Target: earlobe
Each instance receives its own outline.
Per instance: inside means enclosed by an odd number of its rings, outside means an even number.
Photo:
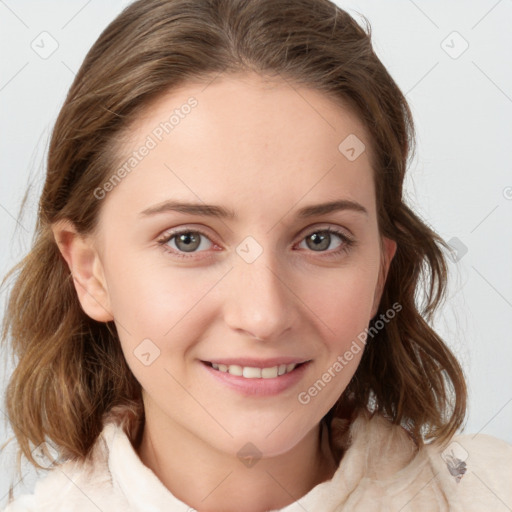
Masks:
[[[113,316],[111,312],[108,291],[101,261],[91,237],[85,237],[78,233],[72,222],[67,220],[62,220],[55,223],[52,227],[53,234],[60,251],[70,270],[79,301],[85,313],[91,318],[100,322],[107,322],[113,320]]]
[[[397,245],[395,241],[387,238],[382,238],[381,263],[379,277],[375,292],[371,316],[373,318],[377,313],[382,295],[385,285],[391,262],[396,252]]]

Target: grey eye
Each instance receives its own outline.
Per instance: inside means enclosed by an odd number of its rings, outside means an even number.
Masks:
[[[314,251],[324,251],[330,247],[332,241],[333,235],[339,239],[341,239],[341,237],[335,233],[327,231],[318,231],[309,235],[304,239],[308,248]]]
[[[200,248],[205,250],[204,243],[202,247],[202,239],[209,240],[203,235],[198,232],[190,231],[174,234],[169,240],[169,245],[173,240],[175,247],[178,251],[185,252],[193,252]],[[212,244],[207,240],[207,245],[206,249],[209,248],[208,243]]]

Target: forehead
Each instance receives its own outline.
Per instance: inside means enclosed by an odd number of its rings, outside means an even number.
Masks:
[[[363,124],[349,108],[318,91],[280,79],[266,80],[257,74],[217,76],[207,84],[190,82],[163,95],[151,104],[126,132],[126,138],[119,151],[119,166],[125,166],[126,179],[109,194],[113,198],[130,189],[138,194],[129,199],[141,207],[171,198],[202,200],[208,203],[222,201],[234,209],[249,204],[256,193],[260,196],[259,203],[282,200],[290,205],[302,201],[307,204],[318,200],[346,198],[367,202],[367,209],[372,210],[373,188],[373,173],[370,163],[370,143]]]

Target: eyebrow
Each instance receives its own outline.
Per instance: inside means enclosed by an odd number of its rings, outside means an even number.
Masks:
[[[235,219],[236,215],[234,211],[221,206],[198,203],[181,202],[172,200],[168,200],[146,209],[140,212],[139,216],[144,217],[172,211],[202,216],[216,217],[223,219]],[[359,203],[351,200],[342,199],[325,203],[307,206],[299,210],[296,214],[298,218],[306,218],[324,215],[338,211],[352,211],[361,213],[368,215],[367,209]]]

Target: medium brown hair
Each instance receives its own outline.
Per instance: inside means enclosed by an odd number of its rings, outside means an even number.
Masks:
[[[368,341],[356,373],[329,416],[343,416],[369,406],[406,428],[419,445],[428,440],[447,441],[465,421],[466,387],[460,364],[429,324],[446,293],[447,270],[443,249],[449,249],[445,242],[406,205],[403,195],[404,177],[414,143],[413,119],[405,98],[372,49],[370,27],[362,28],[351,16],[327,0],[140,0],[127,7],[103,32],[88,53],[68,93],[53,130],[48,157],[46,182],[41,196],[34,244],[28,255],[6,275],[14,280],[3,325],[2,342],[10,341],[17,364],[7,387],[6,407],[21,452],[35,465],[28,442],[36,446],[48,439],[60,449],[64,458],[86,459],[101,429],[106,412],[124,404],[141,414],[141,388],[124,360],[114,323],[100,323],[88,317],[81,308],[68,267],[54,239],[51,226],[60,219],[70,219],[80,233],[87,234],[95,228],[102,203],[93,195],[119,165],[115,152],[127,129],[151,103],[167,92],[190,81],[210,81],[220,74],[254,72],[310,87],[343,104],[349,104],[365,126],[370,138],[380,234],[397,242],[377,317],[398,303],[402,310]],[[418,305],[417,292],[424,291],[424,302]]]

